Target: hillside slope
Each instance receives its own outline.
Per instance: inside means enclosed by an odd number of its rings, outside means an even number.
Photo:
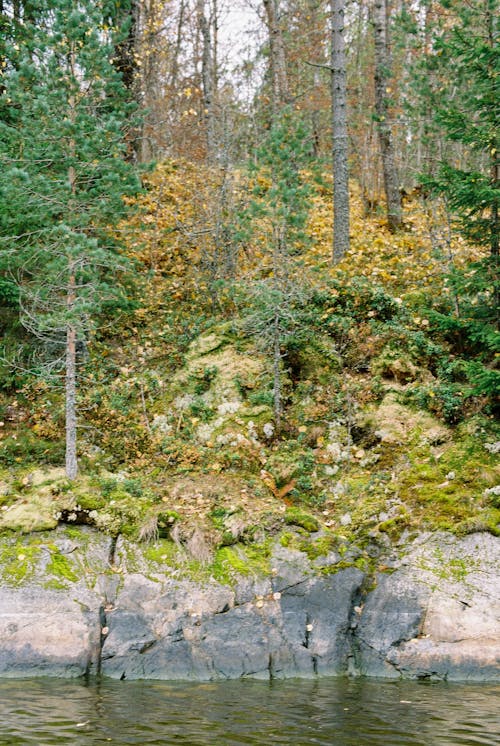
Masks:
[[[494,417],[498,331],[479,313],[488,303],[488,287],[477,288],[481,256],[457,238],[450,242],[415,201],[406,206],[405,232],[388,234],[379,215],[363,215],[358,193],[353,189],[353,248],[338,267],[330,267],[330,194],[328,184],[314,185],[305,242],[288,257],[295,284],[287,296],[280,353],[283,420],[278,429],[274,404],[275,362],[267,340],[268,281],[273,278],[268,225],[256,216],[251,233],[238,233],[237,211],[223,221],[232,241],[220,241],[220,175],[186,163],[166,163],[151,174],[138,211],[119,231],[135,269],[124,278],[129,298],[111,307],[82,361],[80,377],[80,477],[70,484],[59,469],[63,459],[63,397],[55,382],[2,371],[0,468],[0,530],[12,536],[67,525],[89,524],[111,535],[181,547],[190,561],[209,567],[224,548],[237,545],[258,560],[271,536],[281,535],[282,544],[318,556],[354,541],[359,548],[358,565],[370,565],[369,544],[385,544],[424,530],[499,532],[500,517],[499,436]],[[243,212],[247,183],[242,175],[233,186],[233,198]],[[5,330],[12,340],[19,334],[11,324]],[[236,566],[239,555],[227,553]]]

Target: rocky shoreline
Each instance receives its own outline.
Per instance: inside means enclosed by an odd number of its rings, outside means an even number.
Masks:
[[[54,530],[39,540],[33,574],[28,578],[10,579],[6,561],[14,539],[0,539],[0,677],[50,676],[69,677],[101,675],[118,679],[212,680],[251,677],[263,679],[339,675],[466,681],[500,681],[500,539],[483,532],[457,538],[447,534],[422,534],[378,559],[374,570],[366,571],[347,561],[334,565],[336,558],[322,557],[321,569],[303,552],[276,544],[271,551],[269,574],[236,576],[233,583],[196,581],[146,558],[143,547],[120,538],[116,541],[84,526],[79,537]],[[9,561],[25,563],[24,553]]]

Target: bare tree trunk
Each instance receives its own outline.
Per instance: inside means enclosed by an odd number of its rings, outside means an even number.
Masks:
[[[497,263],[500,255],[500,231],[499,204],[498,199],[494,199],[491,204],[490,225],[490,247],[491,255]],[[498,190],[500,183],[500,167],[498,157],[499,144],[500,140],[497,129],[492,138],[490,145],[490,153],[491,157],[490,170],[490,184],[494,190]],[[490,8],[489,4],[486,4],[486,22],[488,38],[488,46],[494,49],[496,45],[498,36],[495,32],[495,20]],[[493,66],[489,66],[489,72],[493,79],[495,73]],[[497,300],[497,308],[500,307],[498,302],[500,293],[497,286],[496,292]]]
[[[132,4],[135,8],[133,49],[134,53],[134,58],[138,60],[135,78],[134,92],[142,113],[140,130],[136,134],[136,144],[135,151],[139,162],[145,163],[164,154],[166,137],[164,126],[163,117],[160,111],[165,82],[161,65],[162,53],[160,49],[160,44],[165,43],[160,39],[161,33],[160,27],[162,20],[162,3],[158,0],[132,0]]]
[[[278,306],[275,310],[273,329],[273,396],[276,433],[279,434],[281,430],[283,407],[281,384],[281,358],[282,360],[281,350],[280,315]]]
[[[349,232],[350,228],[349,211],[348,153],[346,77],[346,61],[344,31],[345,0],[331,0],[332,26],[331,80],[332,84],[332,156],[334,195],[333,204],[334,215],[333,234],[333,264],[338,263],[349,248]]]
[[[169,87],[172,91],[176,90],[178,80],[180,55],[182,46],[182,40],[184,28],[185,13],[186,5],[185,0],[181,0],[179,8],[175,42],[172,59],[172,64],[169,77]]]
[[[270,54],[269,58],[272,94],[272,110],[274,116],[284,104],[288,103],[290,99],[286,65],[285,51],[282,31],[279,16],[278,0],[263,0],[264,6],[266,13],[266,21],[268,30],[270,50]]]
[[[202,39],[202,79],[203,101],[203,117],[206,129],[206,140],[207,158],[208,162],[213,162],[216,153],[215,142],[214,85],[214,71],[213,52],[211,36],[210,21],[205,11],[205,4],[204,0],[198,0],[197,9],[199,27]]]
[[[139,19],[139,0],[131,0],[130,4],[126,9],[120,8],[119,3],[110,18],[111,24],[116,24],[119,28],[127,24],[126,32],[115,45],[114,58],[113,63],[117,71],[121,74],[122,80],[132,100],[139,101],[140,97],[139,72],[137,62],[137,43]],[[142,153],[142,138],[144,134],[135,128],[128,135],[127,139],[128,149],[128,156],[130,160],[145,160]]]
[[[66,476],[70,479],[75,479],[78,471],[77,456],[77,427],[76,404],[76,330],[72,316],[76,299],[76,278],[74,262],[68,254],[68,278],[66,292],[66,307],[68,318],[66,325],[66,343],[65,366],[66,377],[65,384],[65,427],[66,443],[65,458]],[[72,164],[68,169],[68,180],[70,188],[71,198],[68,205],[69,214],[74,210],[77,186],[77,174],[75,168]],[[76,104],[74,96],[70,96],[69,102],[70,112],[70,119],[73,124],[76,120]],[[72,137],[69,142],[69,156],[73,160],[76,154],[76,143]],[[70,64],[73,75],[76,67],[76,57],[73,49],[70,56]]]
[[[5,41],[7,38],[8,23],[4,15],[4,5],[3,0],[0,0],[0,71],[2,71],[3,73],[6,62],[6,56]],[[0,77],[0,96],[4,94],[5,90],[5,85],[2,74]]]
[[[212,67],[212,76],[214,95],[217,95],[219,80],[218,81],[219,73],[218,65],[219,19],[218,0],[212,0],[211,4],[210,17],[211,38],[212,46],[212,53],[211,57]]]
[[[311,125],[313,141],[313,154],[315,158],[319,157],[321,150],[321,134],[320,111],[315,100],[311,112]],[[319,71],[315,69],[313,78],[314,94],[314,100],[317,96],[317,93],[320,89],[320,80]]]
[[[66,337],[66,371],[65,394],[65,414],[66,448],[65,456],[66,476],[70,479],[75,479],[78,471],[77,456],[77,426],[76,403],[76,330],[70,319],[67,326]],[[71,267],[67,292],[67,308],[70,315],[75,301],[75,288],[76,282],[74,273]]]
[[[375,105],[384,179],[384,189],[386,194],[388,223],[390,230],[399,230],[402,226],[402,220],[401,199],[398,174],[396,166],[395,151],[391,126],[389,120],[389,111],[388,96],[390,92],[391,68],[387,23],[387,5],[386,0],[373,0],[371,11],[372,21],[374,32],[375,56],[375,70],[374,74],[375,92]]]

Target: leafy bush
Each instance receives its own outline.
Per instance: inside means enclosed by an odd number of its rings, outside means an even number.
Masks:
[[[189,407],[190,411],[192,415],[199,418],[204,422],[208,422],[212,418],[214,414],[214,410],[200,397],[196,397]]]
[[[249,394],[248,399],[249,403],[253,406],[266,406],[273,407],[273,392],[271,389],[265,390],[260,389],[256,391]]]
[[[207,366],[204,370],[201,378],[196,381],[194,389],[196,394],[199,396],[208,391],[212,382],[216,377],[218,373],[218,369],[217,366]]]
[[[387,321],[398,317],[404,318],[407,314],[400,300],[397,300],[382,287],[374,285],[364,278],[356,277],[350,279],[346,277],[330,282],[331,294],[328,302],[333,303],[335,310],[338,315],[351,317],[357,321],[372,319]],[[325,296],[317,294],[316,298],[326,300]]]

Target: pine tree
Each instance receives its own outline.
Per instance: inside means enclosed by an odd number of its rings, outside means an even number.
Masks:
[[[270,249],[270,278],[255,285],[251,292],[255,312],[247,318],[246,329],[258,336],[261,344],[272,357],[273,365],[273,396],[276,431],[280,433],[283,412],[282,373],[284,344],[297,326],[297,317],[295,307],[301,305],[302,285],[296,257],[306,238],[304,230],[309,212],[310,185],[305,181],[303,170],[310,162],[309,133],[301,118],[288,107],[284,107],[276,116],[268,135],[257,150],[252,170],[256,177],[253,198],[246,215],[247,222],[259,218],[268,229],[268,245]]]
[[[87,339],[100,305],[114,293],[113,273],[122,262],[110,236],[110,228],[124,210],[123,195],[138,189],[138,183],[131,166],[126,160],[127,148],[126,128],[130,125],[131,112],[127,103],[127,90],[112,61],[116,31],[106,27],[104,9],[98,0],[47,0],[40,4],[37,22],[17,53],[17,63],[6,76],[3,102],[9,114],[0,125],[0,246],[3,265],[7,264],[18,285],[22,324],[42,341],[51,355],[50,370],[64,369],[65,375],[66,409],[66,469],[69,479],[77,475],[77,442],[76,375],[77,345]]]
[[[415,72],[416,87],[421,92],[421,111],[429,115],[427,125],[430,136],[444,140],[442,154],[422,176],[422,181],[429,193],[443,196],[456,218],[457,227],[468,240],[490,251],[482,260],[470,263],[464,270],[456,268],[450,273],[449,282],[455,298],[454,306],[449,313],[434,313],[435,321],[450,339],[459,339],[460,346],[476,356],[475,362],[463,364],[476,395],[494,396],[498,390],[499,374],[496,369],[500,338],[499,219],[500,184],[498,87],[500,70],[500,57],[498,50],[499,12],[498,0],[470,0],[453,3],[441,0],[441,9],[428,46],[429,50]]]
[[[499,221],[500,179],[499,140],[500,124],[498,100],[500,67],[500,56],[498,47],[499,19],[499,0],[469,0],[451,5],[443,0],[441,5],[451,11],[440,16],[441,21],[434,30],[434,39],[430,50],[419,67],[417,81],[425,75],[430,82],[426,88],[423,103],[432,114],[431,125],[435,133],[442,133],[447,140],[461,145],[460,162],[452,157],[442,159],[433,173],[424,177],[425,184],[435,192],[443,194],[460,219],[460,228],[467,237],[475,242],[489,247],[492,255],[499,257]]]

